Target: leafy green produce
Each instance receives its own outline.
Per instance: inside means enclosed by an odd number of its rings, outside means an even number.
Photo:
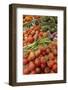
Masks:
[[[49,25],[45,25],[41,27],[44,32],[46,32],[46,31],[50,30],[50,29]]]
[[[50,43],[52,41],[48,38],[44,38],[44,37],[41,39],[37,40],[33,43],[29,45],[25,46],[24,47],[24,51],[28,51],[29,49],[33,50],[37,50],[39,45],[42,44],[44,46]]]
[[[56,17],[52,16],[42,16],[40,19],[40,24],[43,32],[44,30],[46,32],[48,30],[51,32],[53,32],[57,31],[57,17],[55,16]]]

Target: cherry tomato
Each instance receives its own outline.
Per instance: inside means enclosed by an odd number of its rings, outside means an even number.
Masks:
[[[49,59],[52,59],[53,61],[54,57],[53,53],[49,53]]]
[[[49,54],[50,50],[47,46],[46,50],[46,54]]]
[[[33,29],[31,32],[32,37],[35,33],[35,31]]]
[[[57,63],[57,59],[56,58],[53,60],[56,65]]]
[[[41,28],[40,25],[35,25],[37,26],[33,29],[36,31],[40,31]]]
[[[24,66],[25,65],[29,62],[28,59],[24,59],[23,62]]]
[[[57,64],[55,64],[52,66],[52,70],[55,71],[57,70]]]
[[[48,67],[51,68],[52,68],[52,67],[54,63],[54,61],[53,60],[49,60],[47,63]]]
[[[37,67],[36,70],[36,72],[38,75],[41,71],[41,69]]]
[[[49,67],[45,67],[44,72],[45,73],[49,73],[50,71]]]
[[[39,59],[37,57],[35,60],[35,64],[36,66],[40,66],[40,64],[41,64]]]
[[[46,62],[45,64],[41,64],[41,69],[44,69],[46,66]]]
[[[31,43],[35,40],[34,39],[30,34],[27,39],[29,43]]]
[[[41,30],[39,33],[39,36],[43,36],[43,32]]]
[[[46,55],[46,51],[42,51],[44,52],[40,53],[44,56]]]
[[[29,66],[28,67],[30,71],[34,70],[35,66],[35,64],[31,61],[30,63],[29,61]]]
[[[57,50],[56,49],[52,49],[53,54],[56,56],[57,54]]]
[[[40,45],[39,48],[42,54],[43,50],[45,53],[46,49],[46,48]]]
[[[36,72],[37,71],[33,70],[32,69],[31,74],[36,74]]]
[[[29,70],[28,67],[24,67],[23,72],[25,74],[29,74]]]
[[[46,61],[44,57],[42,56],[40,59],[41,64],[46,64]]]

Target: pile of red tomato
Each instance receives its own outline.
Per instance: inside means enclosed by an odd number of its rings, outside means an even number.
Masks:
[[[23,41],[24,45],[24,46],[29,44],[33,43],[35,39],[42,39],[40,38],[44,36],[47,37],[48,36],[48,32],[45,32],[41,31],[41,27],[38,25],[34,25],[32,28],[28,29],[27,30],[23,32],[24,42]]]
[[[40,45],[39,49],[34,52],[30,51],[27,55],[24,56],[24,58],[23,62],[25,66],[24,65],[23,73],[26,74],[33,74],[46,73],[56,73],[57,71],[57,48],[56,41],[54,41],[51,43],[45,48],[41,46]]]

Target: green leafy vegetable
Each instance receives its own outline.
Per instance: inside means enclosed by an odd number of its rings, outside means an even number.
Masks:
[[[29,45],[25,46],[24,47],[24,51],[27,51],[31,49],[32,50],[37,50],[39,45],[42,44],[44,46],[50,43],[52,41],[48,38],[44,38],[44,37],[41,39],[37,40],[33,43]]]
[[[43,32],[44,30],[46,32],[48,29],[50,32],[54,32],[57,31],[57,17],[55,16],[42,16],[40,19],[40,24]]]

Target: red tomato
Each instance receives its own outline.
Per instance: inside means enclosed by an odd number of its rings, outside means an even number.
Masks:
[[[41,53],[44,57],[46,54],[46,52],[44,51]]]
[[[36,74],[36,72],[37,71],[33,70],[32,69],[31,74]]]
[[[42,54],[43,51],[46,51],[46,48],[42,46],[39,46],[39,48]]]
[[[46,66],[46,62],[45,64],[41,64],[41,69],[44,69]]]
[[[58,50],[54,49],[52,51],[55,56],[57,55],[57,51]]]
[[[54,61],[57,65],[57,59],[54,59]]]
[[[29,70],[30,71],[31,71],[35,69],[35,65],[32,61],[30,62],[29,63],[29,68],[28,66]]]
[[[29,59],[24,59],[23,62],[25,66],[29,61],[27,60]]]
[[[46,61],[44,57],[42,55],[40,59],[41,64],[46,64]]]
[[[46,50],[46,54],[49,54],[50,50],[47,46]]]
[[[53,71],[56,71],[57,67],[57,64],[54,64],[52,68]]]
[[[57,59],[55,59],[53,60],[56,65],[57,63]]]
[[[29,43],[31,43],[35,40],[34,39],[30,34],[27,39]]]
[[[44,72],[45,73],[49,73],[50,71],[49,67],[45,67]]]
[[[41,64],[39,59],[37,57],[35,60],[35,64],[36,66],[40,66],[40,64]]]
[[[52,68],[52,67],[54,63],[54,61],[53,60],[49,60],[47,63],[48,67],[51,68]]]
[[[53,59],[52,60],[55,58],[53,54],[54,53],[49,53],[49,59]]]
[[[40,25],[36,25],[34,29],[36,31],[40,31],[41,28]]]
[[[43,36],[43,32],[41,30],[39,33],[39,36]]]
[[[37,67],[36,69],[36,73],[39,74],[41,72],[40,68]]]
[[[25,74],[29,74],[29,70],[28,67],[25,67],[23,70],[24,75]]]
[[[31,32],[32,37],[35,33],[35,31],[33,29]]]

